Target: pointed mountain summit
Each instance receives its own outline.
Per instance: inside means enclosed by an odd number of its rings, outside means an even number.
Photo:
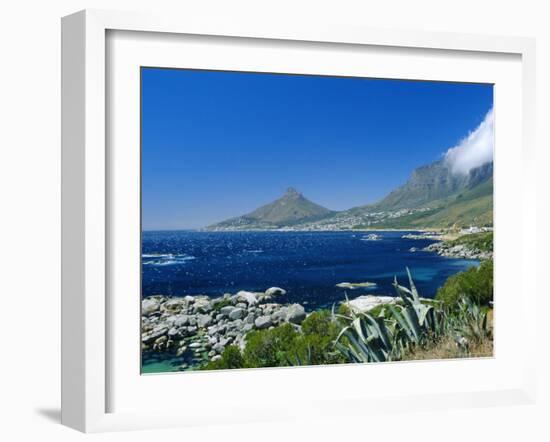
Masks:
[[[247,214],[218,223],[207,227],[206,230],[260,230],[273,229],[290,226],[304,222],[314,221],[326,217],[334,212],[309,200],[293,187],[289,187],[281,197]]]
[[[288,187],[285,193],[284,195],[283,193],[283,198],[284,196],[293,197],[298,197],[303,195],[299,192],[293,187]]]

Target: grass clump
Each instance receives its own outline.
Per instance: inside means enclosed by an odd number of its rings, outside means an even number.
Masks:
[[[447,334],[441,339],[426,346],[413,348],[403,354],[403,360],[431,360],[452,359],[468,357],[472,358],[485,357],[491,357],[493,354],[493,343],[492,339],[485,339],[481,342],[468,346],[467,353],[457,345],[455,338]]]
[[[428,360],[451,359],[468,357],[472,358],[479,357],[491,357],[493,353],[493,309],[482,308],[468,301],[463,301],[457,310],[450,313],[448,332],[439,339],[422,346],[411,347],[403,355],[403,360]]]

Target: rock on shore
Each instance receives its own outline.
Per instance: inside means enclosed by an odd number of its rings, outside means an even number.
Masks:
[[[255,292],[241,291],[236,294],[226,294],[222,297],[212,298],[205,296],[170,297],[158,295],[142,299],[142,351],[173,351],[177,356],[192,352],[192,365],[199,365],[210,360],[217,360],[227,345],[234,344],[244,348],[246,332],[256,329],[265,329],[287,322],[298,327],[306,316],[305,308],[299,304],[288,305],[271,302],[278,295],[286,294],[285,290],[278,287],[272,287],[263,292]]]
[[[427,232],[417,233],[411,233],[405,234],[400,238],[407,239],[419,239],[417,240],[426,239],[441,240],[443,239],[443,235],[437,232],[433,231],[425,231]]]
[[[377,284],[372,282],[364,282],[354,283],[346,282],[342,282],[335,285],[336,287],[341,288],[353,290],[363,288],[373,288],[377,287]]]
[[[383,296],[370,295],[360,296],[345,303],[356,312],[367,312],[371,310],[379,305],[388,304],[394,304],[400,302],[400,297]]]

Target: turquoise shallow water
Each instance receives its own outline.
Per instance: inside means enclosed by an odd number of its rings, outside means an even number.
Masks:
[[[142,365],[142,374],[149,374],[168,373],[173,372],[186,371],[180,367],[184,364],[190,361],[184,357],[178,357],[174,355],[164,355],[162,360],[149,357],[145,358]]]
[[[155,362],[148,362],[142,366],[142,374],[152,374],[170,372],[174,372],[179,371],[179,366],[183,363],[182,359],[173,357],[175,358],[166,359],[165,361]]]

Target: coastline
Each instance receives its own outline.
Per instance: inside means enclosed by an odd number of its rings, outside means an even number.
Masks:
[[[247,333],[256,330],[265,330],[286,324],[290,325],[299,333],[301,324],[309,315],[325,309],[320,308],[307,313],[302,305],[297,303],[277,303],[275,299],[286,291],[278,287],[272,287],[263,292],[254,292],[240,291],[233,295],[229,294],[216,298],[203,295],[179,297],[155,295],[143,299],[141,305],[142,316],[141,325],[142,357],[142,374],[170,371],[198,370],[207,363],[218,361],[228,346],[236,346],[242,351],[246,346]],[[351,300],[342,300],[338,305],[346,305],[356,313],[367,312],[383,305],[400,303],[400,296],[361,295]]]
[[[142,350],[142,369],[144,373],[171,371],[196,370],[207,363],[218,361],[227,346],[232,345],[238,346],[242,350],[246,344],[246,336],[249,331],[269,329],[287,323],[299,331],[301,322],[313,312],[326,309],[326,307],[315,308],[307,313],[304,306],[308,302],[281,303],[279,298],[287,292],[281,287],[271,287],[264,291],[247,291],[243,290],[218,296],[210,295],[179,296],[153,295],[142,298],[142,317],[141,328]],[[447,242],[433,229],[417,230],[388,229],[387,231],[410,232],[418,232],[418,235],[410,234],[411,239],[428,239],[436,241],[421,250],[449,258],[481,260],[491,258],[492,254],[471,250],[463,246],[447,246]],[[396,297],[378,294],[366,294],[362,291],[360,296],[354,296],[349,302],[351,307],[367,311],[381,304],[396,302]],[[372,283],[338,283],[336,287],[346,284],[350,286],[372,285]],[[374,230],[356,230],[360,232],[371,232]],[[340,304],[345,303],[343,294]]]
[[[337,229],[293,229],[289,228],[267,229],[255,229],[251,228],[245,229],[219,229],[197,228],[165,229],[151,229],[143,230],[142,233],[174,232],[174,233],[181,232],[214,233],[253,233],[257,232],[264,233],[274,232],[289,233],[313,233],[318,232],[322,233],[329,232],[337,232],[341,233],[350,232],[419,232],[426,233],[433,232],[442,235],[445,240],[452,240],[464,234],[460,232],[451,232],[448,228],[442,227],[426,228],[428,227],[416,228],[399,228],[371,227],[367,229],[363,228]]]
[[[435,253],[441,256],[452,258],[477,260],[480,261],[493,259],[492,240],[492,231],[485,231],[472,234],[460,235],[453,234],[449,235],[442,234],[436,235],[403,235],[411,239],[430,239],[435,241],[435,242],[423,248],[422,251]],[[490,234],[490,239],[491,247],[482,247],[478,244],[477,246],[471,244],[471,236],[485,235],[487,240]]]
[[[215,233],[250,232],[259,232],[266,233],[271,232],[294,233],[337,232],[381,232],[385,231],[392,232],[437,232],[445,229],[414,228],[390,228],[348,229],[296,229],[282,228],[280,229],[204,229],[185,229],[163,230],[149,230],[144,232],[168,232],[172,231],[174,232],[183,231],[192,232]]]
[[[298,328],[307,315],[303,306],[297,303],[285,304],[276,302],[277,297],[286,293],[284,289],[277,287],[271,287],[263,292],[240,291],[235,294],[226,294],[220,297],[210,297],[205,295],[178,297],[156,295],[144,298],[141,302],[141,331],[142,355],[151,352],[164,353],[169,357],[181,357],[182,361],[181,370],[196,369],[208,362],[217,361],[227,346],[235,345],[243,349],[246,342],[246,334],[253,330],[262,330],[286,323]]]

